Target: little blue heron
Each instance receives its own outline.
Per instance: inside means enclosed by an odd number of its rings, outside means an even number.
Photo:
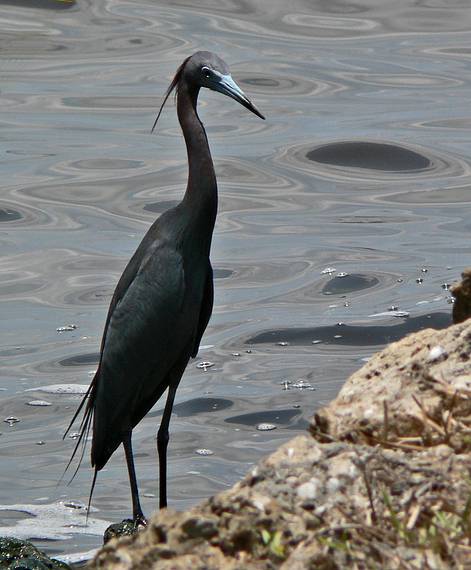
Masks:
[[[70,424],[66,435],[80,412],[84,408],[79,437],[71,461],[92,428],[91,462],[94,472],[90,500],[95,486],[97,474],[106,464],[119,445],[123,443],[129,476],[135,525],[146,523],[140,504],[131,443],[132,430],[149,411],[168,387],[168,394],[157,438],[159,462],[159,508],[167,506],[167,464],[168,428],[176,391],[189,359],[197,355],[200,342],[212,312],[213,300],[213,274],[209,256],[212,237],[217,211],[217,182],[206,134],[196,108],[200,88],[205,87],[233,98],[260,118],[265,119],[234,81],[225,62],[213,53],[200,51],[184,60],[167,90],[152,131],[171,92],[176,89],[177,112],[187,148],[188,162],[188,182],[183,200],[175,207],[164,212],[150,227],[125,269],[113,294],[104,329],[98,368],[89,388]]]

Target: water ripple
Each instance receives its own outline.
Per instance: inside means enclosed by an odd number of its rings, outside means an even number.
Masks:
[[[428,148],[382,141],[359,141],[337,141],[315,146],[305,144],[300,146],[296,145],[287,148],[278,156],[280,160],[295,168],[305,170],[311,169],[317,176],[340,179],[349,179],[353,178],[379,180],[393,180],[399,176],[402,181],[405,175],[408,179],[419,179],[435,177],[459,177],[470,171],[469,167],[466,163],[455,156],[447,155]]]

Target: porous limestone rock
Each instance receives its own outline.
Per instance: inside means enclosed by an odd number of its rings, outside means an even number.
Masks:
[[[310,434],[298,436],[259,463],[241,482],[187,512],[161,511],[155,514],[146,529],[133,536],[110,540],[90,563],[90,568],[116,570],[263,570],[420,569],[441,570],[470,568],[471,553],[471,319],[439,331],[428,329],[407,337],[381,351],[348,380],[335,400],[314,415]]]
[[[445,443],[460,452],[471,449],[471,320],[440,330],[427,329],[410,335],[390,345],[375,355],[358,371],[349,378],[335,399],[327,406],[316,413],[311,425],[311,433],[321,441],[341,440],[408,449]]]

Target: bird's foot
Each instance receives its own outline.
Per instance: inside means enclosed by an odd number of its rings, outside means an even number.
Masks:
[[[141,527],[146,527],[148,523],[148,522],[143,513],[139,513],[133,517],[133,521],[134,527],[136,531]]]

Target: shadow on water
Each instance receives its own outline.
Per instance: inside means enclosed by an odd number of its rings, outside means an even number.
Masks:
[[[221,411],[232,407],[233,403],[231,400],[222,398],[196,398],[177,404],[173,408],[173,415],[177,416],[181,418],[186,417],[190,417],[199,414],[205,414],[209,412]],[[162,409],[148,414],[147,417],[154,417],[162,415]]]
[[[304,429],[308,427],[308,422],[304,419],[299,417],[302,413],[300,409],[280,409],[282,410],[262,411],[238,415],[227,418],[224,421],[231,424],[237,424],[247,426],[255,426],[260,423],[272,423],[278,426],[288,427],[291,429]],[[292,421],[298,418],[298,421],[294,422]]]
[[[213,271],[213,275],[214,279],[225,279],[229,277],[234,273],[232,270],[221,268],[214,268]]]
[[[261,78],[255,77],[257,78],[241,78],[240,82],[250,86],[264,87],[275,88],[279,86],[280,82],[274,79],[268,78]]]
[[[329,281],[322,289],[322,294],[327,295],[339,295],[358,291],[376,286],[379,282],[378,278],[361,274],[352,274],[342,277],[336,276]]]
[[[362,141],[346,141],[324,145],[307,152],[306,157],[312,161],[339,166],[388,171],[409,171],[422,170],[430,167],[431,163],[428,158],[407,148],[391,144]]]
[[[145,210],[154,213],[162,213],[171,208],[175,207],[179,202],[178,200],[165,200],[167,201],[162,201],[145,204],[143,208]]]
[[[397,325],[335,325],[316,327],[281,329],[266,331],[246,340],[246,344],[261,344],[281,342],[288,342],[293,345],[302,346],[310,345],[316,340],[328,344],[355,346],[377,346],[396,341],[411,333],[427,328],[443,329],[451,325],[451,314],[441,312],[408,318]]]
[[[93,365],[97,365],[99,361],[99,352],[94,353],[78,354],[59,361],[60,365],[65,367],[78,366]]]
[[[14,210],[7,208],[0,208],[0,223],[13,221],[21,219],[23,217],[21,213],[15,210]]]
[[[23,8],[36,8],[54,10],[64,10],[72,8],[76,5],[76,0],[8,0],[2,0],[2,5],[8,5],[15,6]]]

